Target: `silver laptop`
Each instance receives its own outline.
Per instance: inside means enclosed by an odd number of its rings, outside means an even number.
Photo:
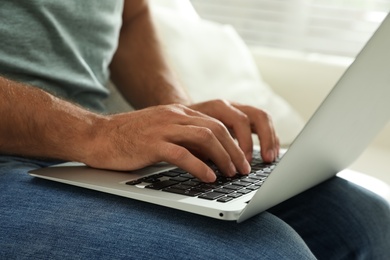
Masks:
[[[260,158],[255,159],[252,172],[249,176],[230,178],[219,177],[217,183],[207,184],[200,182],[189,174],[171,165],[161,164],[130,172],[121,172],[93,169],[79,163],[68,163],[47,168],[31,171],[32,176],[74,185],[178,209],[214,218],[241,222],[332,177],[348,166],[359,156],[369,143],[390,119],[390,17],[388,16],[312,117],[285,154],[276,164],[264,164]]]

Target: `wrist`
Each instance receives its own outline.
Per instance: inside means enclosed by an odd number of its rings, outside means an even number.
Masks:
[[[68,160],[81,162],[89,165],[92,161],[96,159],[95,157],[98,153],[99,149],[101,143],[104,138],[105,127],[106,123],[109,119],[108,116],[105,116],[92,113],[88,113],[81,118],[74,126],[74,130],[71,139],[71,144],[68,151],[65,152],[69,156]]]
[[[37,129],[41,129],[43,130],[39,136],[45,139],[39,141],[43,144],[38,156],[44,156],[50,158],[54,158],[69,161],[85,162],[89,157],[99,129],[100,122],[104,120],[105,116],[91,112],[81,107],[55,97],[50,96],[49,108],[42,112],[43,116],[39,117],[35,122]]]

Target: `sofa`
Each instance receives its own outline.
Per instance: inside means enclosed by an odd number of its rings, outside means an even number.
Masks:
[[[260,46],[248,47],[233,28],[229,25],[224,25],[201,19],[188,0],[152,0],[151,4],[157,30],[166,56],[172,68],[192,99],[196,102],[213,99],[225,99],[252,105],[266,110],[272,117],[283,148],[287,148],[291,144],[313,112],[348,66],[352,62],[352,58],[333,57],[316,54],[305,54],[286,50],[272,49]],[[387,158],[390,153],[390,124],[383,131],[356,163],[338,175],[365,187],[390,201],[390,174],[386,182],[386,172],[390,173],[390,166],[386,165],[386,161],[374,161],[375,167],[370,159],[377,158],[380,152],[380,158]],[[106,103],[112,113],[131,110],[132,109],[123,99],[113,86],[111,98]],[[258,138],[253,137],[254,143]]]

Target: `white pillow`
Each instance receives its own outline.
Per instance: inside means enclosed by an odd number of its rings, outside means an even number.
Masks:
[[[213,99],[225,99],[258,107],[265,110],[271,115],[282,145],[289,145],[303,127],[303,121],[297,113],[279,96],[275,94],[267,84],[263,81],[251,54],[247,47],[233,28],[228,25],[223,25],[200,19],[194,12],[189,2],[181,0],[176,1],[170,0],[173,6],[167,6],[166,2],[159,0],[152,3],[152,9],[155,21],[164,49],[172,67],[187,90],[192,99],[197,102]],[[176,8],[174,2],[182,2],[181,8]]]

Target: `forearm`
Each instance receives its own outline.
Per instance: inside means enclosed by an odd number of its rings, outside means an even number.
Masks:
[[[94,135],[94,128],[92,127],[101,117],[77,106],[57,98],[40,89],[11,81],[0,77],[0,154],[7,154],[46,158],[53,158],[66,160],[83,161],[88,157],[88,147]]]
[[[149,10],[146,3],[137,9],[136,13],[129,13],[129,10],[135,10],[134,6],[128,6],[138,1],[126,1],[123,21],[123,25],[120,36],[118,48],[111,65],[112,80],[122,93],[127,100],[136,108],[141,108],[155,105],[175,103],[179,103],[187,105],[191,103],[187,95],[181,87],[178,81],[170,69],[163,55],[158,38],[154,29]],[[142,1],[137,2],[142,3]]]

